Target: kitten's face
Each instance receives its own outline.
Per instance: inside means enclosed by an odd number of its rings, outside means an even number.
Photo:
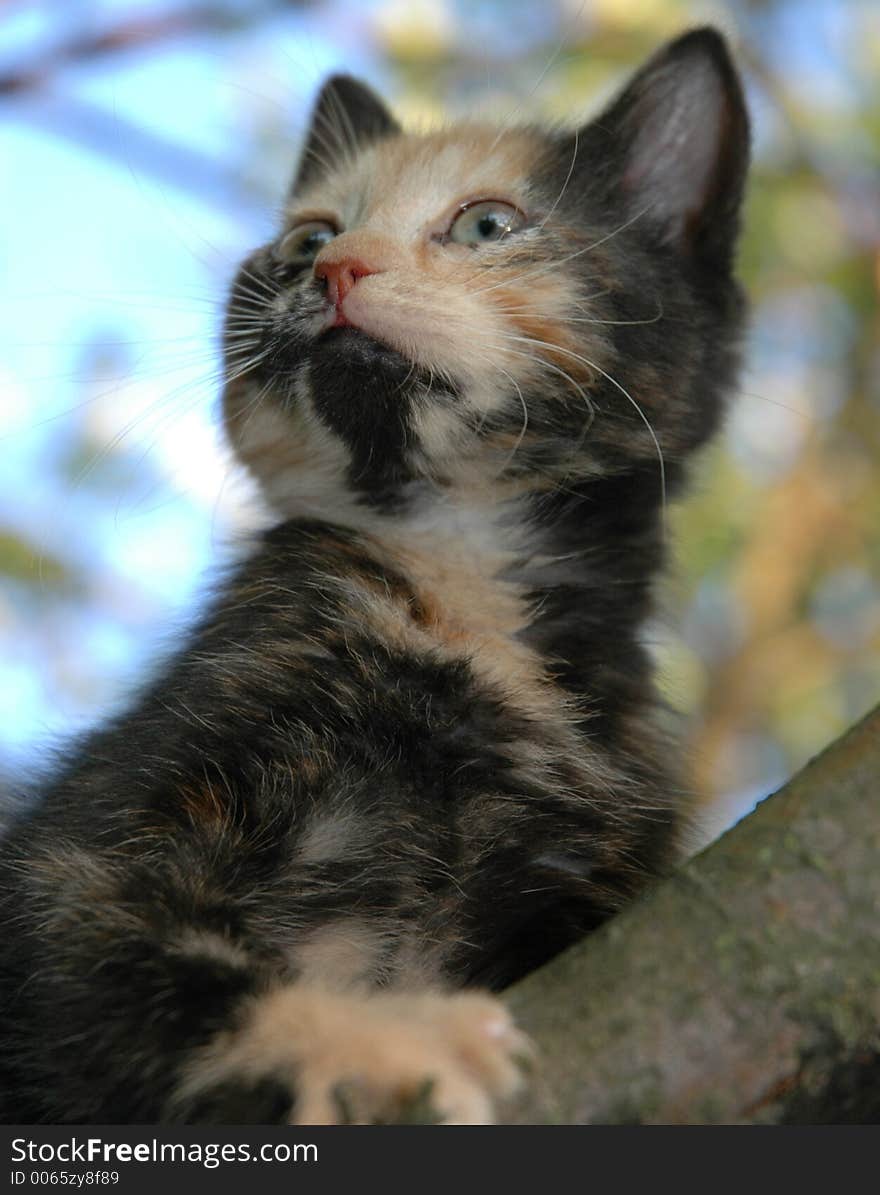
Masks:
[[[428,135],[404,134],[372,95],[349,80],[334,80],[321,94],[309,143],[277,239],[247,259],[234,284],[226,330],[226,421],[235,447],[279,507],[294,511],[341,485],[360,500],[395,507],[417,483],[547,487],[620,466],[620,458],[674,456],[704,437],[713,418],[685,419],[685,399],[707,338],[716,335],[722,357],[729,339],[729,275],[714,259],[718,296],[694,294],[701,275],[694,222],[717,188],[719,152],[713,143],[700,151],[710,164],[690,163],[696,194],[678,201],[674,218],[641,201],[657,145],[635,152],[638,129],[610,137],[600,121],[573,137],[471,124]],[[673,361],[663,341],[677,322],[681,350]],[[686,155],[669,166],[670,179],[689,167]],[[716,78],[717,102],[728,100]]]
[[[394,135],[370,146],[293,197],[277,242],[253,256],[239,282],[243,313],[259,278],[266,301],[259,320],[267,359],[254,373],[269,388],[265,397],[289,418],[289,432],[327,455],[329,436],[350,463],[350,482],[370,490],[422,475],[443,479],[476,457],[502,465],[527,427],[526,394],[564,372],[583,377],[578,361],[559,358],[559,341],[576,351],[580,342],[569,336],[565,317],[589,313],[585,273],[559,264],[580,246],[581,234],[553,217],[545,191],[530,178],[530,166],[548,150],[537,133],[469,127],[427,136]],[[309,259],[294,256],[299,229],[306,238],[311,227],[328,241]],[[571,412],[572,427],[582,426],[589,413],[583,397]]]

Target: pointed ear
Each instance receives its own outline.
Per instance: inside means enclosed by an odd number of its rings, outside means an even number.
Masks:
[[[358,149],[372,141],[402,131],[380,99],[366,86],[350,76],[336,75],[325,82],[316,100],[304,146],[290,194],[295,194],[340,162],[352,156]]]
[[[633,218],[643,211],[645,223],[654,228],[665,243],[716,267],[730,268],[749,155],[749,124],[740,83],[722,36],[711,28],[696,29],[664,47],[643,66],[605,112],[583,132],[586,139],[600,138],[612,165],[605,179],[609,187],[608,200],[622,202],[624,213]]]

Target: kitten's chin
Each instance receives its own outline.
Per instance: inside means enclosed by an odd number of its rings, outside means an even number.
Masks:
[[[307,356],[307,386],[314,411],[321,423],[345,444],[350,453],[352,476],[364,485],[386,486],[393,480],[395,484],[410,476],[407,460],[415,392],[420,383],[420,371],[397,351],[353,326],[330,328],[314,341]]]
[[[346,383],[356,383],[358,394],[373,386],[400,385],[414,370],[413,363],[392,347],[353,325],[332,326],[321,333],[314,343],[309,354],[310,371],[313,384],[320,379],[322,384],[332,383],[334,373]]]

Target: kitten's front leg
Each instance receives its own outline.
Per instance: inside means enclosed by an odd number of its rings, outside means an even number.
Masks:
[[[503,1005],[491,996],[474,993],[341,993],[297,982],[253,1000],[237,1030],[223,1032],[192,1058],[168,1110],[172,1118],[226,1120],[251,1097],[276,1099],[286,1090],[290,1095],[289,1121],[299,1124],[384,1123],[408,1119],[431,1119],[450,1124],[492,1124],[497,1101],[515,1092],[521,1076],[519,1063],[529,1055],[529,1041],[517,1030]]]

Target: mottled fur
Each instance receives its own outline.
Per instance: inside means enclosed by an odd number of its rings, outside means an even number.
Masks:
[[[489,1120],[492,1097],[509,1089],[521,1040],[490,997],[436,994],[467,985],[500,988],[606,918],[674,860],[686,809],[639,636],[663,554],[663,502],[678,491],[687,457],[715,430],[734,377],[743,302],[730,272],[747,155],[747,123],[738,84],[720,37],[706,29],[679,39],[649,62],[603,115],[576,134],[467,125],[428,135],[404,134],[377,99],[351,79],[333,79],[322,92],[278,239],[248,257],[233,285],[227,322],[225,415],[230,438],[280,516],[225,584],[181,651],[124,715],[86,738],[6,842],[2,852],[3,1116],[11,1120],[95,1121],[335,1119],[334,1088],[347,1085],[355,1119],[382,1119],[429,1078],[447,1119]],[[477,249],[449,241],[448,230],[462,204],[502,199],[524,213],[521,227]],[[339,230],[308,267],[291,266],[278,248],[288,227],[317,217]],[[333,328],[322,272],[351,262],[361,271]]]

